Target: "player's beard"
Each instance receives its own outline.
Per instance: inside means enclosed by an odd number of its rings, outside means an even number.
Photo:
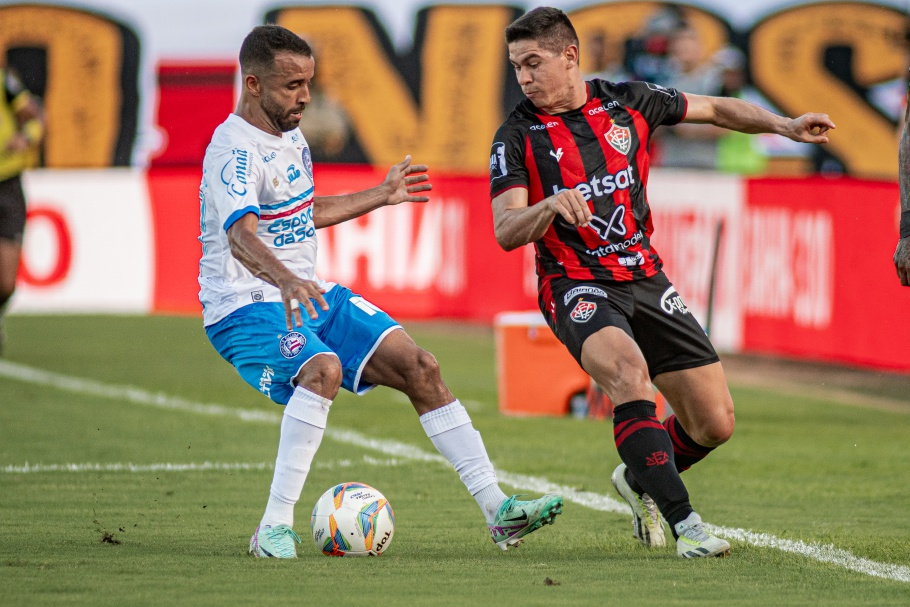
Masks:
[[[288,110],[268,98],[264,98],[262,102],[262,109],[277,128],[282,132],[287,132],[299,127],[299,120],[292,117],[295,112],[303,112],[305,108],[305,103],[299,106]]]

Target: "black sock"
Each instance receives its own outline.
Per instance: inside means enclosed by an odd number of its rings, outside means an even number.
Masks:
[[[671,415],[665,420],[663,424],[667,431],[673,444],[674,458],[676,467],[679,472],[685,471],[693,465],[706,457],[715,448],[702,446],[694,441],[685,431],[675,415]]]
[[[656,404],[652,401],[638,400],[622,404],[614,408],[614,438],[619,455],[628,468],[627,478],[636,481],[633,489],[641,488],[650,495],[672,528],[687,517],[692,511],[687,490],[676,469],[673,452],[673,444],[665,428],[656,417]]]

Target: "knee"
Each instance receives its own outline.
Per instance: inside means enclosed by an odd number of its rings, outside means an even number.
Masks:
[[[707,423],[702,424],[702,427],[697,429],[692,437],[697,443],[706,447],[716,447],[722,445],[730,439],[734,431],[735,425],[735,418],[731,402],[729,408],[723,411],[711,416]]]
[[[425,350],[418,348],[407,371],[408,375],[407,380],[409,384],[422,383],[435,383],[439,381],[441,377],[438,363],[434,355]]]
[[[295,384],[328,399],[334,399],[341,386],[343,377],[343,370],[338,357],[326,355],[317,355],[304,366],[295,378]]]
[[[614,400],[617,405],[625,401],[640,398],[644,398],[649,395],[653,395],[653,388],[647,367],[642,364],[626,364],[624,365],[616,365],[613,369],[608,369],[603,381],[599,378],[595,378],[604,388],[610,398]]]

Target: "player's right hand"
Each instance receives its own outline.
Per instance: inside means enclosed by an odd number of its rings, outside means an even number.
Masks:
[[[301,306],[305,308],[310,318],[314,320],[318,318],[314,303],[324,311],[328,311],[329,307],[322,294],[326,291],[316,282],[295,277],[285,283],[279,285],[285,309],[286,325],[289,331],[298,326],[304,326],[301,310]]]
[[[546,199],[546,203],[551,210],[559,215],[567,222],[571,225],[579,227],[586,227],[592,218],[592,214],[587,202],[584,198],[580,191],[574,188],[568,188],[560,191]]]

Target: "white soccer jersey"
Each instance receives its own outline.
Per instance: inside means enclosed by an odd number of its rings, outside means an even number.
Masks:
[[[211,325],[243,306],[256,302],[282,302],[279,289],[252,275],[231,253],[227,239],[227,229],[247,212],[259,216],[257,235],[283,264],[302,279],[315,280],[317,238],[312,213],[314,186],[310,150],[300,130],[295,129],[276,137],[253,126],[237,115],[232,114],[216,130],[205,154],[200,192],[202,253],[199,278],[204,326]]]

